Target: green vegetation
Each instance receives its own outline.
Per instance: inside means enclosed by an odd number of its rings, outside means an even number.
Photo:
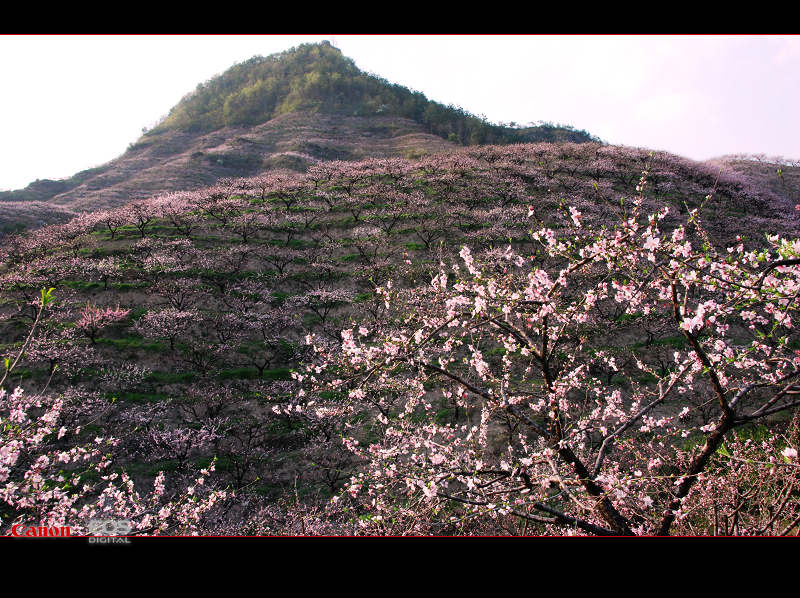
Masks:
[[[250,126],[262,123],[281,115],[296,112],[320,112],[353,116],[398,116],[408,118],[424,125],[428,132],[462,145],[497,144],[548,141],[598,141],[587,133],[560,125],[546,124],[522,129],[495,125],[452,105],[447,106],[428,100],[424,95],[359,70],[353,61],[327,42],[317,44],[308,44],[266,57],[257,56],[232,67],[220,75],[200,85],[171,110],[164,120],[145,135],[153,135],[169,130],[207,132],[230,126]],[[348,157],[336,155],[327,159],[344,159]]]

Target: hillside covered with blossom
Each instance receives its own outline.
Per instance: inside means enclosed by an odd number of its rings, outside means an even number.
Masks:
[[[0,242],[0,534],[27,526],[69,526],[73,534],[89,533],[95,520],[129,521],[131,535],[794,535],[800,533],[800,339],[795,328],[800,292],[799,166],[738,155],[703,164],[663,152],[609,145],[593,139],[517,142],[533,131],[484,130],[496,143],[474,143],[403,114],[403,89],[385,89],[345,68],[362,87],[330,96],[340,83],[307,76],[309,91],[284,96],[274,59],[261,59],[195,91],[133,149],[156,169],[176,168],[168,189],[141,187],[141,198],[45,195],[58,187],[40,184],[43,196],[13,199],[23,209],[51,210],[62,221],[9,233]],[[232,127],[243,127],[238,144],[190,159],[211,165],[196,172],[157,157],[164,139],[222,139]],[[222,170],[240,146],[259,158],[238,175]],[[336,111],[375,104],[391,114],[336,115]],[[298,127],[297,146],[279,146],[289,122]],[[403,135],[368,132],[380,122]],[[257,67],[262,85],[243,76]],[[104,176],[124,180],[115,165]],[[258,148],[273,133],[275,146]]]

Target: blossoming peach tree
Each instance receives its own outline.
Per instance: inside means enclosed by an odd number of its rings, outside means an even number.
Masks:
[[[284,412],[320,422],[334,412],[342,442],[363,464],[330,506],[366,533],[509,533],[629,535],[634,534],[790,534],[800,523],[796,424],[789,421],[800,403],[800,358],[793,320],[800,292],[800,242],[769,236],[756,248],[746,251],[744,239],[732,247],[718,249],[703,227],[698,210],[688,210],[688,220],[667,227],[668,207],[649,215],[641,212],[648,173],[645,169],[634,199],[620,208],[620,221],[613,227],[589,225],[575,207],[563,211],[570,227],[556,230],[536,224],[528,241],[484,261],[464,246],[457,264],[441,263],[427,283],[407,292],[389,282],[377,288],[388,314],[382,320],[362,321],[342,333],[341,348],[311,334],[306,340],[316,351],[316,360],[294,376],[303,388]],[[659,335],[645,334],[646,322],[660,321]],[[667,347],[669,362],[655,363]]]
[[[118,441],[114,437],[86,435],[86,430],[92,422],[88,407],[91,402],[78,392],[72,394],[72,400],[43,391],[31,395],[18,386],[10,393],[3,387],[28,348],[48,308],[55,300],[52,289],[43,289],[36,303],[36,314],[28,336],[21,344],[14,357],[5,359],[4,372],[0,381],[0,533],[9,534],[15,525],[52,526],[70,526],[72,535],[92,533],[92,520],[125,520],[129,525],[129,534],[197,534],[201,529],[201,517],[216,503],[225,497],[225,493],[206,484],[206,478],[214,469],[214,463],[200,472],[188,489],[168,490],[163,471],[157,475],[151,492],[142,495],[135,489],[133,480],[128,474],[113,467],[111,454]],[[86,310],[96,317],[90,321],[95,325],[107,314],[89,306]],[[114,322],[121,310],[109,310]]]

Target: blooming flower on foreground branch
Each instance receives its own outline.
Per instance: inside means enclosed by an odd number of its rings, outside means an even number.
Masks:
[[[371,324],[369,341],[350,332],[342,333],[342,352],[319,357],[349,389],[348,435],[362,431],[364,442],[346,444],[365,469],[337,500],[364,514],[357,525],[375,533],[475,533],[501,525],[517,533],[658,534],[727,533],[719,528],[721,512],[732,521],[730,490],[760,480],[750,503],[738,509],[739,533],[768,533],[766,513],[782,512],[771,523],[789,531],[800,512],[800,500],[780,501],[799,472],[787,466],[767,474],[777,455],[795,463],[798,452],[773,433],[759,445],[736,437],[736,428],[771,414],[795,409],[796,396],[781,390],[789,383],[800,383],[800,363],[784,350],[800,282],[800,266],[791,264],[765,269],[780,258],[781,238],[771,238],[764,258],[753,268],[745,251],[714,251],[697,219],[676,225],[664,208],[651,216],[641,215],[641,197],[615,228],[593,228],[576,208],[570,209],[572,238],[547,227],[531,233],[536,258],[518,260],[513,245],[498,260],[497,251],[480,253],[463,246],[447,280],[444,265],[411,292],[392,295],[393,318]],[[318,397],[328,396],[330,388],[318,378],[304,389]],[[697,513],[718,513],[716,524]],[[750,326],[773,326],[757,335]],[[381,412],[366,426],[366,413]]]
[[[34,522],[44,526],[70,525],[74,533],[83,533],[83,527],[92,519],[111,517],[133,521],[137,530],[142,533],[167,533],[189,534],[196,533],[202,516],[219,501],[226,498],[226,492],[210,490],[198,496],[197,487],[204,485],[206,475],[214,470],[214,464],[203,470],[192,486],[193,492],[179,494],[177,498],[166,501],[163,471],[156,479],[152,494],[139,495],[127,474],[109,473],[111,464],[105,454],[118,442],[112,438],[98,436],[91,442],[65,450],[59,448],[51,439],[60,440],[70,435],[70,429],[57,425],[65,407],[64,400],[38,396],[26,396],[22,388],[17,387],[11,395],[0,388],[0,508],[9,515],[0,524],[0,533],[9,531],[14,524]],[[100,479],[101,483],[85,483],[84,476],[89,473]],[[45,409],[38,417],[31,415],[31,411]],[[80,433],[80,427],[71,432],[76,436]]]

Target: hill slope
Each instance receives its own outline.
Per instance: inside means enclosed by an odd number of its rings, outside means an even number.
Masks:
[[[326,160],[344,160],[421,155],[453,148],[454,144],[424,132],[420,125],[407,119],[388,117],[337,117],[325,114],[293,113],[281,116],[254,127],[227,127],[211,132],[193,132],[170,130],[143,137],[123,155],[99,169],[97,173],[70,189],[48,198],[52,203],[78,210],[92,211],[121,205],[135,199],[142,199],[167,192],[194,189],[210,185],[220,178],[250,176],[269,170],[304,171],[309,165]]]
[[[362,412],[341,415],[345,397],[331,389],[301,400],[299,380],[290,375],[313,358],[304,339],[312,338],[335,358],[348,329],[371,336],[371,351],[399,340],[386,326],[399,314],[382,294],[392,280],[394,293],[405,295],[423,315],[437,283],[453,292],[452,305],[474,300],[466,287],[456,290],[454,264],[464,270],[467,246],[485,274],[506,272],[510,263],[524,264],[520,284],[556,280],[564,261],[547,253],[582,238],[588,244],[600,236],[624,238],[619,222],[639,210],[634,199],[643,168],[649,167],[636,242],[645,243],[647,215],[670,210],[658,223],[660,243],[673,243],[675,229],[695,211],[706,232],[687,226],[685,241],[726,258],[740,235],[749,250],[764,247],[764,232],[797,235],[798,217],[793,205],[743,175],[661,153],[592,144],[533,144],[468,148],[421,158],[319,162],[302,173],[231,179],[215,186],[142,201],[15,237],[0,246],[0,328],[3,356],[12,360],[28,337],[40,289],[54,288],[55,304],[36,330],[14,376],[29,394],[46,391],[62,396],[80,431],[59,441],[66,447],[98,437],[118,436],[113,458],[141,484],[152,487],[154,475],[166,474],[171,490],[186,488],[188,472],[218,458],[216,475],[205,483],[234,490],[236,497],[203,523],[202,533],[355,533],[348,510],[324,516],[317,509],[339,494],[345,501],[365,470],[346,437],[356,434],[363,443],[374,442],[381,416],[402,427],[404,409],[391,401],[412,387],[404,382],[380,391]],[[692,364],[692,350],[669,315],[647,315],[619,303],[629,277],[641,275],[622,262],[613,279],[593,270],[585,275],[617,290],[598,303],[599,326],[564,337],[563,343],[588,342],[585,354],[598,354],[588,373],[613,392],[606,415],[621,408],[612,397],[629,395],[637,384],[654,391],[662,386],[636,370],[637,360],[665,376],[678,358]],[[425,387],[437,428],[461,437],[485,424],[485,458],[499,472],[509,440],[523,420],[500,411],[481,413],[477,395],[459,402],[434,393],[448,382],[431,378]],[[445,517],[405,522],[370,523],[372,533],[500,533],[491,516],[473,518],[461,503],[451,507],[464,521],[456,525]],[[698,428],[715,415],[708,388],[698,388],[668,410],[653,411],[653,419],[672,416],[685,405]],[[507,348],[484,339],[479,348],[487,365],[499,367]],[[655,469],[653,497],[668,496],[671,469]],[[542,519],[525,527],[525,533],[559,533]],[[480,370],[463,370],[473,388],[481,383]],[[563,372],[562,345],[552,354],[555,371]],[[589,453],[599,450],[598,430],[590,431]],[[660,255],[648,274],[653,276],[670,261]],[[532,401],[525,403],[525,417],[541,418]],[[568,510],[571,502],[551,496],[548,504]],[[731,330],[737,343],[751,334],[741,327]],[[520,304],[533,318],[540,300]],[[568,285],[563,293],[581,295],[585,287]],[[716,292],[707,284],[690,291],[694,294]],[[788,343],[800,347],[795,331],[787,331]],[[689,519],[678,530],[698,534]],[[386,380],[401,380],[402,371],[392,370]],[[294,521],[289,514],[298,510],[309,518]],[[432,319],[439,332],[451,330]],[[470,365],[469,352],[457,356]],[[525,389],[536,397],[540,386]],[[547,239],[537,231],[554,231]]]
[[[209,185],[220,178],[250,176],[266,170],[287,169],[302,171],[319,160],[357,160],[372,157],[413,157],[465,145],[549,141],[594,141],[586,132],[548,125],[518,129],[493,125],[458,108],[429,101],[424,95],[360,71],[355,64],[327,43],[305,45],[268,57],[255,57],[198,86],[171,110],[165,119],[130,146],[123,156],[60,181],[40,180],[21,190],[0,193],[0,201],[5,202],[1,226],[7,231],[42,223],[42,213],[28,214],[20,202],[51,202],[58,205],[48,222],[63,221],[64,210],[75,212],[100,210],[171,191],[194,189]]]
[[[304,44],[284,52],[265,57],[257,56],[200,85],[173,108],[164,120],[153,129],[154,133],[166,130],[205,131],[217,130],[227,126],[256,125],[282,115],[297,112],[319,112],[344,116],[397,116],[407,118],[424,126],[428,132],[462,145],[490,144],[547,141],[598,141],[586,132],[551,125],[523,128],[511,128],[492,124],[457,107],[443,105],[427,99],[424,95],[362,71],[336,48],[325,41],[318,44]]]

